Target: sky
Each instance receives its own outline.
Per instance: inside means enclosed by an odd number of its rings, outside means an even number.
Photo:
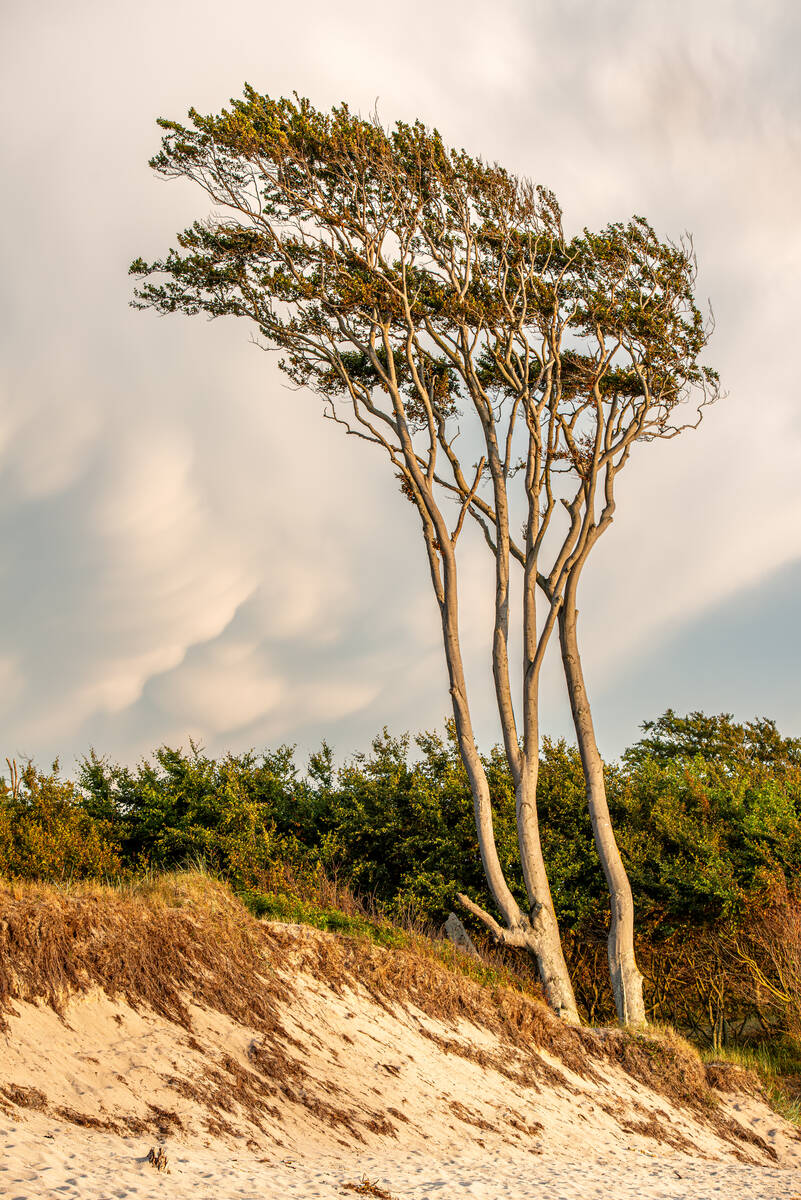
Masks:
[[[296,91],[322,108],[344,100],[357,111],[436,125],[446,140],[555,190],[569,231],[644,214],[663,236],[692,232],[699,265],[698,296],[712,305],[717,325],[708,356],[726,392],[697,430],[665,444],[639,445],[619,482],[617,516],[586,567],[579,602],[584,664],[602,753],[613,758],[639,736],[639,724],[668,708],[772,716],[787,734],[801,735],[801,411],[797,357],[801,281],[801,9],[787,0],[638,0],[409,0],[403,5],[311,0],[297,7],[253,0],[141,0],[10,5],[0,4],[2,191],[0,311],[0,754],[71,766],[90,748],[131,763],[159,745],[197,741],[213,754],[292,743],[303,756],[326,737],[342,760],[387,725],[396,733],[443,726],[449,701],[437,614],[415,516],[379,454],[322,420],[316,398],[288,388],[273,359],[252,345],[246,324],[134,312],[127,266],[135,257],[156,258],[208,206],[187,183],[159,180],[146,165],[160,143],[155,118],[217,111],[248,82],[274,97]],[[475,723],[483,747],[498,739],[489,668],[491,586],[485,554],[468,549],[462,576],[465,654]],[[570,715],[554,655],[543,678],[542,731],[571,738]]]

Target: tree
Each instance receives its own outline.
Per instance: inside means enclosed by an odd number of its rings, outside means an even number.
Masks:
[[[633,440],[666,432],[674,409],[690,390],[713,387],[713,377],[696,364],[707,335],[692,299],[693,259],[688,247],[660,243],[642,219],[567,239],[554,195],[463,152],[448,149],[436,131],[399,122],[391,132],[340,107],[325,115],[299,98],[273,100],[250,89],[215,117],[190,111],[188,125],[162,119],[162,150],[150,163],[160,175],[197,182],[217,208],[216,215],[185,230],[165,259],[131,264],[133,274],[152,278],[137,289],[135,305],[159,311],[243,316],[255,322],[266,344],[283,352],[281,366],[295,383],[321,395],[325,414],[353,435],[382,448],[419,516],[441,620],[457,739],[470,784],[483,869],[503,925],[465,896],[462,901],[506,944],[525,947],[535,955],[548,1001],[565,1020],[578,1021],[542,854],[537,815],[539,680],[543,658],[576,567],[595,539],[595,487],[627,458]],[[476,522],[494,559],[495,585],[492,656],[494,689],[515,797],[520,856],[529,909],[525,912],[509,889],[496,849],[489,787],[474,735],[460,642],[457,548],[468,516]],[[509,643],[511,568],[522,567],[522,632],[519,721],[515,710]],[[472,465],[456,451],[456,435],[477,456]],[[536,611],[538,586],[548,600],[541,622]],[[562,500],[568,515],[567,529],[558,530]]]
[[[212,760],[192,741],[188,752],[163,746],[156,750],[151,760],[142,760],[135,769],[110,762],[92,752],[78,766],[83,810],[100,825],[113,831],[127,865],[140,869],[173,869],[198,859],[239,886],[254,886],[282,859],[300,871],[306,854],[296,832],[286,817],[304,788],[296,776],[292,750],[285,746],[257,757],[252,751]]]
[[[781,777],[801,767],[801,738],[783,738],[773,719],[762,717],[743,724],[735,722],[732,714],[707,715],[697,710],[681,717],[668,708],[658,719],[644,721],[641,727],[647,735],[624,753],[624,760],[628,766],[635,766],[647,758],[666,764],[674,760],[687,760],[699,757],[706,762],[719,762],[729,770],[748,765],[768,767],[772,776]]]
[[[414,761],[409,762],[410,738],[394,738],[385,730],[373,740],[370,754],[356,754],[324,786],[315,819],[314,838],[327,869],[343,876],[359,895],[368,895],[390,911],[418,916],[442,925],[453,906],[453,897],[461,888],[479,896],[484,892],[470,788],[456,742],[455,732],[450,722],[445,739],[432,732],[416,736]],[[499,858],[514,896],[522,897],[513,789],[504,752],[497,748],[482,759],[493,801],[494,832]]]
[[[122,850],[111,821],[97,818],[86,812],[81,794],[74,784],[61,778],[57,760],[49,772],[40,770],[30,761],[20,771],[15,761],[7,760],[9,779],[0,775],[0,876],[10,879],[20,878],[47,880],[117,876],[122,870]]]
[[[552,458],[569,462],[572,492],[564,501],[570,523],[553,570],[539,581],[552,607],[558,605],[559,641],[564,672],[586,784],[586,795],[595,843],[610,894],[611,915],[608,939],[608,962],[618,1016],[623,1024],[645,1024],[642,980],[634,953],[634,911],[632,891],[611,823],[604,779],[604,766],[597,744],[578,643],[578,586],[588,555],[614,518],[616,482],[635,442],[671,438],[700,422],[703,407],[717,396],[717,376],[696,362],[712,328],[704,324],[693,297],[695,266],[691,243],[660,243],[648,223],[637,217],[628,227],[614,224],[597,236],[585,232],[584,251],[577,263],[581,309],[582,355],[569,361],[574,378],[558,383],[559,431],[563,444]],[[695,421],[682,420],[680,405],[696,394]]]

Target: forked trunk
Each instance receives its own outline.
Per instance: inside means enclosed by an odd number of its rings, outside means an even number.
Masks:
[[[488,927],[499,942],[527,949],[535,957],[547,1001],[561,1019],[578,1025],[579,1017],[572,987],[562,951],[536,825],[536,769],[522,770],[511,710],[500,704],[507,758],[517,788],[518,822],[527,894],[532,905],[531,915],[522,912],[508,885],[498,855],[494,832],[491,797],[487,776],[476,745],[468,700],[459,631],[458,572],[451,538],[419,468],[405,423],[403,427],[407,468],[417,490],[434,590],[439,606],[457,741],[473,797],[478,844],[488,887],[506,923],[504,928],[466,896],[459,896],[461,902]],[[506,572],[499,572],[493,659],[498,700],[506,696],[505,629]],[[523,791],[522,778],[528,774],[534,789]],[[535,832],[524,845],[524,832],[531,826]]]
[[[610,897],[611,916],[608,940],[608,957],[611,980],[619,1022],[626,1026],[642,1026],[647,1024],[643,996],[643,978],[637,966],[634,948],[634,908],[631,887],[616,841],[609,814],[601,756],[598,750],[578,648],[577,633],[577,614],[572,596],[567,595],[559,619],[561,653],[577,739],[585,778],[587,799],[596,847],[606,879]]]
[[[564,957],[541,852],[539,845],[520,851],[528,860],[528,872],[532,880],[529,893],[536,897],[530,915],[523,912],[508,887],[498,858],[494,834],[489,786],[459,690],[452,687],[457,740],[473,793],[477,834],[484,872],[491,893],[505,920],[506,928],[499,926],[476,906],[462,899],[489,927],[501,943],[526,949],[535,959],[547,1002],[560,1018],[571,1024],[579,1024],[580,1020],[572,986]]]
[[[561,1019],[574,1024],[580,1021],[570,978],[562,951],[538,835],[529,837],[527,845],[521,844],[521,856],[524,860],[528,895],[534,899],[531,915],[523,913],[508,886],[497,853],[488,780],[476,744],[472,727],[458,633],[458,610],[454,563],[446,561],[448,587],[444,590],[440,604],[445,651],[458,745],[471,788],[480,854],[489,889],[505,921],[505,928],[500,927],[491,917],[463,897],[462,901],[490,928],[501,943],[526,948],[535,958],[547,1002]],[[528,793],[522,796],[518,785],[518,815],[521,800],[529,800]],[[518,820],[519,830],[530,827],[532,822]]]

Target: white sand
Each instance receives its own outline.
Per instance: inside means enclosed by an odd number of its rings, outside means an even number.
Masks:
[[[702,1200],[788,1200],[801,1195],[800,1171],[692,1159],[677,1154],[651,1156],[635,1150],[601,1158],[578,1149],[573,1156],[561,1154],[529,1155],[512,1147],[479,1154],[464,1145],[444,1156],[390,1146],[381,1152],[355,1153],[336,1158],[311,1149],[297,1160],[268,1153],[258,1156],[217,1147],[188,1146],[178,1141],[167,1146],[170,1174],[158,1174],[146,1161],[146,1143],[95,1132],[87,1132],[38,1119],[22,1124],[2,1123],[3,1158],[0,1164],[0,1195],[11,1200],[61,1196],[65,1200],[158,1197],[168,1200],[241,1200],[354,1197],[343,1185],[367,1177],[400,1198],[455,1200],[460,1197],[554,1200],[678,1200],[691,1197]]]
[[[20,1003],[0,1041],[0,1096],[12,1097],[14,1088],[38,1089],[46,1099],[46,1112],[8,1101],[0,1115],[0,1196],[21,1200],[36,1197],[94,1200],[116,1197],[273,1198],[354,1196],[343,1185],[369,1178],[398,1198],[480,1197],[661,1200],[684,1197],[736,1200],[801,1200],[801,1138],[753,1095],[722,1098],[728,1112],[775,1150],[775,1162],[759,1146],[725,1140],[715,1130],[612,1067],[594,1065],[602,1078],[583,1079],[543,1054],[559,1076],[511,1081],[495,1068],[449,1051],[442,1038],[515,1059],[488,1031],[462,1022],[436,1021],[413,1009],[379,1006],[366,995],[300,975],[292,978],[293,1002],[280,1019],[292,1038],[283,1072],[294,1081],[289,1093],[267,1101],[271,1109],[257,1129],[243,1106],[229,1100],[238,1070],[254,1070],[248,1052],[260,1036],[219,1013],[192,1008],[192,1032],[151,1012],[137,1012],[97,992],[70,1001],[64,1022],[48,1009]],[[153,1105],[164,1112],[172,1128],[163,1139],[150,1131],[128,1135],[76,1125],[75,1114],[124,1125],[130,1118],[154,1122]],[[655,1119],[681,1149],[625,1127]],[[149,1148],[164,1140],[170,1173],[158,1174],[146,1160]],[[72,1110],[72,1122],[53,1115],[57,1108]],[[293,1076],[294,1061],[306,1074]]]

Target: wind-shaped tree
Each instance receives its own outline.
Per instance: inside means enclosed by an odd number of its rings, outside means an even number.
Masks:
[[[503,923],[462,898],[503,943],[527,948],[535,955],[548,1001],[565,1020],[576,1022],[579,1016],[562,951],[540,843],[536,803],[539,737],[539,679],[546,646],[559,623],[584,759],[589,715],[575,640],[575,590],[584,560],[613,515],[615,478],[635,441],[678,432],[675,409],[693,392],[701,406],[714,391],[715,377],[696,362],[708,336],[693,300],[694,262],[688,246],[660,242],[643,219],[567,239],[554,195],[491,164],[446,147],[436,130],[399,123],[390,131],[341,107],[322,114],[301,98],[272,100],[250,89],[216,117],[190,111],[188,125],[162,120],[162,150],[150,163],[161,176],[191,178],[215,204],[215,215],[186,229],[163,261],[133,263],[131,273],[151,278],[136,293],[139,308],[249,317],[268,346],[282,350],[281,366],[295,383],[320,395],[324,413],[350,433],[381,448],[419,516],[442,627],[457,738],[473,794],[478,839],[485,875]],[[527,909],[516,901],[497,858],[489,784],[476,746],[460,645],[457,551],[467,516],[477,522],[494,559],[493,682],[514,791]],[[629,993],[619,1012],[629,1023],[645,1019],[632,942],[631,896],[596,780],[588,789],[599,850],[613,890],[613,975]],[[520,656],[510,655],[510,575],[515,562],[522,570],[522,643]],[[516,690],[511,663],[521,661]],[[546,598],[538,621],[537,590]]]

